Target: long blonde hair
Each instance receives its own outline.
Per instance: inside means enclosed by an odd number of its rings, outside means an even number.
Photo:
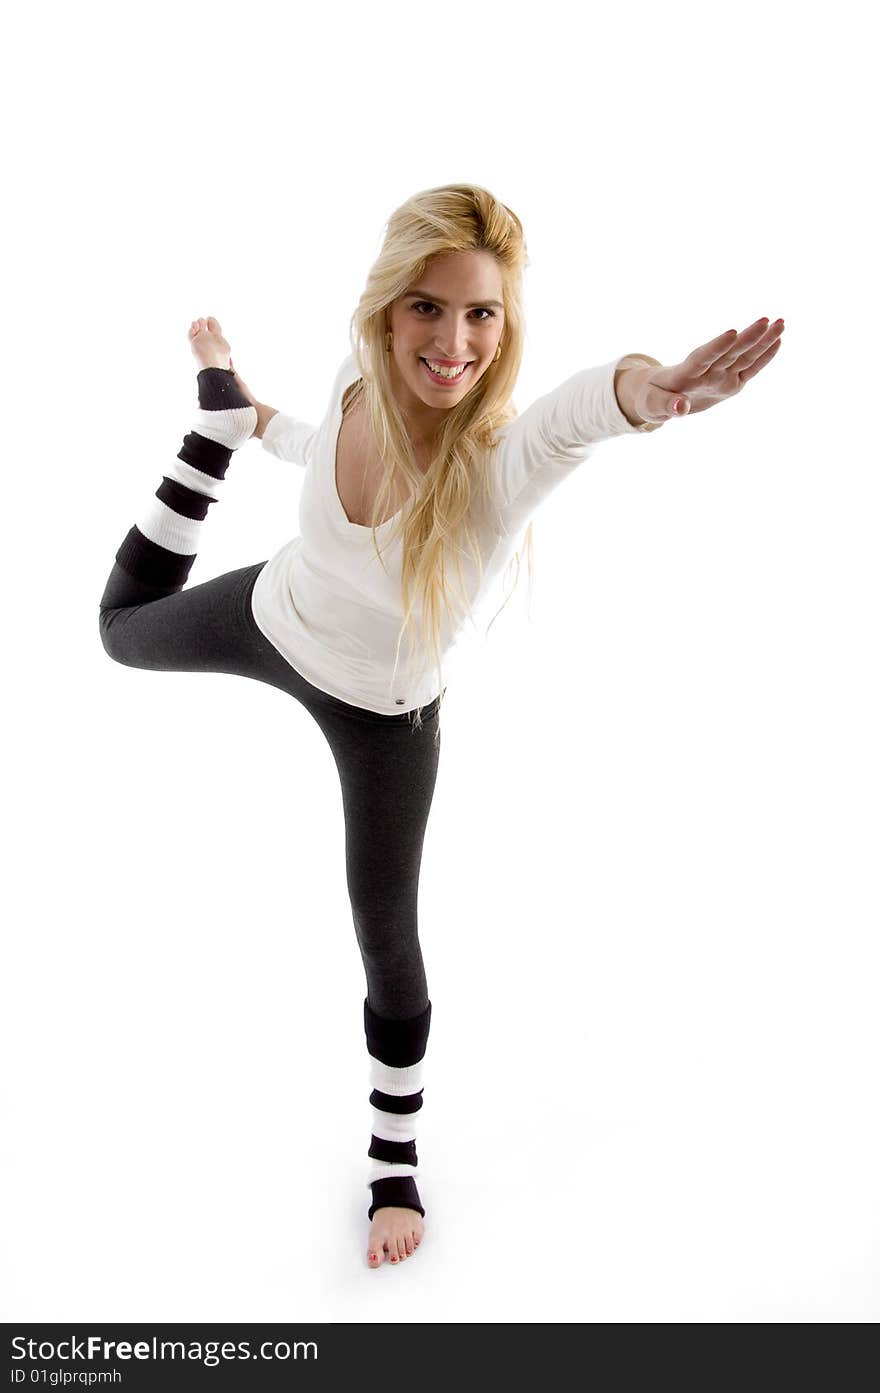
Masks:
[[[451,184],[425,190],[410,197],[390,216],[381,249],[367,276],[366,285],[351,320],[352,349],[360,379],[344,393],[343,414],[360,398],[385,468],[370,522],[377,555],[376,530],[383,520],[395,479],[403,479],[414,499],[408,517],[405,509],[389,543],[404,528],[402,555],[402,596],[404,616],[397,643],[398,661],[402,636],[409,631],[409,661],[416,653],[416,609],[422,614],[421,653],[426,654],[425,629],[429,632],[442,703],[442,665],[440,651],[441,602],[452,624],[465,612],[474,618],[462,578],[460,554],[467,549],[482,581],[482,559],[469,517],[475,501],[491,497],[490,461],[496,429],[519,415],[511,400],[521,363],[524,341],[522,274],[529,261],[520,218],[487,190],[475,185]],[[390,356],[386,349],[386,310],[424,271],[430,259],[452,252],[486,251],[495,256],[502,274],[504,314],[501,353],[457,406],[447,410],[426,471],[419,468],[403,417],[392,392]],[[459,584],[455,596],[447,588],[447,552],[453,555]],[[526,532],[531,577],[532,524]],[[421,726],[421,705],[416,708],[414,728]],[[515,559],[519,578],[520,554]]]

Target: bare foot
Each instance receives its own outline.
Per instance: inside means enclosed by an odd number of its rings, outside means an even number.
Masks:
[[[229,344],[222,334],[220,323],[216,318],[210,316],[197,319],[193,321],[188,332],[188,337],[194,354],[201,368],[215,367],[229,369],[231,348]]]
[[[385,1206],[374,1211],[367,1248],[368,1265],[372,1268],[377,1268],[385,1258],[387,1252],[388,1260],[394,1265],[412,1255],[422,1240],[424,1225],[421,1215],[414,1209]]]
[[[201,368],[218,367],[231,371],[239,389],[257,411],[257,425],[253,433],[255,438],[261,439],[268,423],[278,411],[258,401],[233,366],[230,345],[223,335],[219,321],[213,316],[199,318],[191,323],[188,336],[193,352]]]

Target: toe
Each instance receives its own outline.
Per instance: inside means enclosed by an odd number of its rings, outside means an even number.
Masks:
[[[397,1246],[398,1256],[401,1261],[407,1257],[407,1252],[405,1238],[402,1236],[397,1239]]]
[[[368,1251],[368,1264],[372,1267],[378,1267],[382,1261],[383,1255],[381,1250],[375,1251]]]
[[[395,1242],[389,1242],[384,1246],[387,1248],[389,1256],[389,1260],[392,1264],[396,1264],[399,1260]]]
[[[411,1233],[405,1235],[404,1241],[405,1243],[405,1248],[407,1256],[411,1255],[414,1251],[413,1238]]]
[[[208,316],[206,322],[207,327],[211,332],[220,333],[222,332],[220,323],[214,316]]]

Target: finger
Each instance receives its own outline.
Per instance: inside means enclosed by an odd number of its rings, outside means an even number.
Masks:
[[[670,419],[686,415],[690,410],[690,402],[686,393],[681,391],[671,391],[649,384],[645,400],[639,409],[645,420],[652,423],[658,422],[662,423]],[[674,402],[681,402],[681,408],[677,412],[674,408]]]
[[[752,365],[770,346],[773,342],[778,341],[784,329],[784,323],[779,323],[771,326],[752,347],[744,351],[730,366],[736,371],[741,372]]]
[[[710,366],[729,349],[737,336],[736,329],[731,329],[692,351],[683,362],[689,370],[703,371]]]
[[[712,366],[724,368],[730,366],[743,351],[753,345],[765,332],[768,322],[767,317],[763,317],[739,333],[732,329],[693,352],[686,361],[689,368],[698,368],[703,371]]]
[[[744,383],[757,374],[775,355],[781,345],[781,338],[777,338],[775,342],[749,367],[739,373],[740,382]]]
[[[715,367],[725,369],[737,364],[739,358],[747,351],[759,344],[766,336],[769,321],[764,317],[738,335],[736,340],[731,344],[727,352],[716,362]]]

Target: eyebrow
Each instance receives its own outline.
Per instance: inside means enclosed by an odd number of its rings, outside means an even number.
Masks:
[[[422,298],[432,303],[446,306],[448,302],[423,290],[417,289],[406,293],[404,298],[417,297]],[[504,307],[502,303],[496,300],[488,299],[469,303],[466,308],[493,306],[503,310]]]

